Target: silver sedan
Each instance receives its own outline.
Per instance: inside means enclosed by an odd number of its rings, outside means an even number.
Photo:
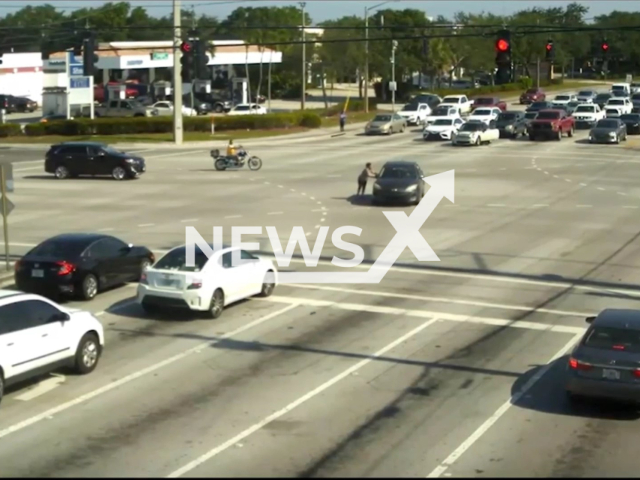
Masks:
[[[379,114],[365,126],[365,134],[368,135],[381,134],[390,135],[399,132],[401,133],[405,131],[407,124],[406,119],[394,113],[390,113],[388,114]]]

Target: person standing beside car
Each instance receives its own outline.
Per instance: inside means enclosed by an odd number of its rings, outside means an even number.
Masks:
[[[368,178],[376,178],[377,174],[372,170],[372,163],[367,163],[358,178],[358,183],[357,196],[363,195],[365,194]]]

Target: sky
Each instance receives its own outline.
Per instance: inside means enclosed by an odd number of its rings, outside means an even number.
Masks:
[[[524,9],[534,7],[548,8],[554,6],[564,6],[573,2],[567,1],[508,1],[484,0],[467,1],[445,0],[392,0],[380,8],[414,8],[424,10],[428,16],[436,17],[440,14],[450,18],[455,12],[462,11],[473,13],[488,12],[498,14],[508,14]],[[315,23],[347,15],[363,15],[365,7],[373,7],[380,4],[382,0],[365,1],[361,0],[340,1],[306,0],[307,11]],[[183,8],[194,8],[197,13],[204,13],[222,18],[226,16],[238,6],[279,6],[298,5],[297,1],[218,0],[182,0]],[[640,0],[610,1],[578,1],[589,8],[589,17],[608,13],[614,10],[629,11],[640,11]],[[51,0],[47,1],[31,1],[27,3],[33,6],[49,3],[67,11],[94,5],[98,6],[107,2],[95,0]],[[171,0],[166,0],[129,1],[133,5],[146,7],[153,16],[163,16],[171,13]],[[0,2],[0,16],[24,7],[27,2],[6,0]]]

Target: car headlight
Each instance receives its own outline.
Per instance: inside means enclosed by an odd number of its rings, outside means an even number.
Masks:
[[[616,136],[616,133],[614,132],[609,132],[609,136],[614,137]]]
[[[513,128],[513,125],[508,125],[504,128],[507,130],[513,130],[514,126]]]
[[[411,192],[416,190],[418,186],[417,184],[409,186],[404,190],[407,192]]]
[[[133,159],[128,158],[130,159],[125,159],[125,162],[129,164],[138,163]]]

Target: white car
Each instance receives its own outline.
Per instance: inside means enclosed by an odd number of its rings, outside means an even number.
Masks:
[[[151,108],[155,108],[158,112],[158,115],[162,116],[173,115],[174,107],[172,102],[164,101],[160,101],[152,105]],[[182,105],[182,112],[183,116],[197,116],[196,110],[189,107]]]
[[[146,312],[152,314],[171,307],[200,312],[206,312],[210,318],[218,318],[226,306],[250,297],[258,295],[266,297],[271,295],[277,285],[277,270],[270,260],[261,258],[237,247],[226,247],[213,252],[209,258],[200,248],[195,248],[195,265],[187,266],[187,246],[173,248],[142,274],[137,291],[137,300]]]
[[[576,125],[585,126],[590,126],[605,118],[605,113],[597,104],[589,103],[577,106],[571,115],[575,118]]]
[[[452,146],[467,145],[471,145],[478,146],[484,144],[489,144],[494,140],[498,140],[500,136],[499,129],[490,127],[486,123],[478,121],[471,121],[463,124],[455,135],[453,135],[452,142]]]
[[[450,119],[461,118],[459,110],[455,107],[441,106],[435,108],[431,114],[426,118],[425,123],[425,130],[428,125],[432,124],[438,120],[446,118]]]
[[[451,96],[446,96],[438,106],[440,107],[442,106],[453,107],[457,108],[461,115],[467,114],[471,111],[473,103],[466,95],[449,95]]]
[[[228,115],[236,116],[239,115],[262,115],[267,114],[267,110],[263,106],[256,104],[239,104],[232,108],[228,113]]]
[[[553,100],[552,101],[552,106],[555,107],[561,106],[565,106],[571,102],[578,101],[577,95],[573,94],[561,94],[556,96],[555,96]]]
[[[614,97],[614,98],[609,99],[605,105],[605,111],[607,112],[607,116],[610,116],[608,112],[614,109],[618,110],[618,115],[628,114],[632,113],[633,108],[633,104],[631,100],[627,98]]]
[[[409,103],[404,106],[401,111],[397,112],[399,116],[403,117],[407,122],[408,125],[419,125],[424,124],[427,118],[431,113],[431,109],[428,104],[420,103]]]
[[[91,313],[77,309],[67,308],[38,295],[0,289],[0,341],[2,345],[0,349],[0,400],[6,387],[64,366],[72,366],[80,374],[90,373],[96,368],[104,346],[104,333],[102,325]]]
[[[634,82],[630,84],[630,86],[631,94],[640,93],[640,83],[636,82]]]
[[[457,118],[441,118],[426,127],[423,132],[423,137],[425,141],[432,140],[451,140],[453,136],[465,122],[459,117]]]
[[[487,126],[491,122],[496,120],[502,111],[498,108],[491,107],[493,108],[478,108],[472,112],[468,119],[470,121],[475,120],[483,122],[487,124]]]

